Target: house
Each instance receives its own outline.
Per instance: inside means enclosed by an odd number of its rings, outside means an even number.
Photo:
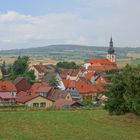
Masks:
[[[28,82],[26,78],[22,77],[17,77],[14,81],[15,86],[17,90],[17,93],[21,91],[25,91],[29,90],[31,86],[29,82]]]
[[[61,99],[59,99],[55,101],[54,106],[58,108],[65,108],[63,107],[69,108],[73,108],[82,107],[82,104],[78,102],[69,100]]]
[[[101,72],[97,72],[93,71],[92,72],[88,72],[88,73],[84,75],[84,79],[85,77],[86,81],[90,81],[90,83],[92,83],[94,85],[105,85],[109,84],[106,80],[104,76]]]
[[[61,78],[63,79],[70,80],[77,80],[79,76],[81,70],[79,69],[61,69],[59,73]]]
[[[17,98],[13,96],[8,93],[2,93],[1,91],[0,96],[0,106],[6,105],[10,105],[15,103],[16,99]]]
[[[95,85],[88,84],[82,81],[77,81],[79,82],[75,81],[67,80],[63,80],[63,82],[65,86],[66,90],[71,91],[73,90],[78,91],[79,94],[81,98],[81,100],[86,100],[87,99],[92,100],[92,97],[93,99],[95,95],[96,97],[96,93],[98,90]]]
[[[72,102],[72,97],[70,92],[63,90],[62,90],[58,88],[54,88],[52,91],[52,93],[51,91],[47,97],[48,97],[48,98],[53,100],[56,101],[58,99],[62,99],[71,100]]]
[[[46,83],[34,83],[31,87],[29,91],[29,92],[40,95],[46,97],[48,96],[49,92],[51,92],[52,88],[53,87],[51,87]]]
[[[20,94],[17,98],[16,100],[17,104],[22,104],[26,105],[30,107],[43,107],[48,108],[53,106],[53,103],[54,101],[40,95],[31,93],[22,93],[24,92],[20,93]]]
[[[11,95],[12,96],[16,96],[17,92],[17,90],[14,84],[15,83],[13,83],[10,81],[0,81],[0,93],[7,93]]]
[[[70,93],[72,98],[72,100],[77,101],[81,101],[81,97],[79,91],[75,88],[67,88],[66,91]]]
[[[39,64],[37,65],[32,65],[30,68],[30,70],[34,70],[34,73],[37,81],[42,81],[44,77],[47,70],[47,65]]]

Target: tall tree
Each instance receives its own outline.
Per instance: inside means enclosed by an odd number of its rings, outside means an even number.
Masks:
[[[108,110],[110,114],[123,114],[127,112],[132,112],[137,114],[140,115],[140,79],[140,69],[136,68],[133,68],[128,65],[122,70],[122,71],[114,76],[112,80],[112,86],[110,87],[108,87],[108,89],[106,93],[106,95],[108,98],[108,99],[105,105],[105,109],[107,109]]]
[[[11,66],[9,69],[9,75],[11,80],[12,78],[12,80],[16,78],[17,76],[21,76],[25,77],[30,81],[35,80],[34,70],[33,72],[33,70],[29,70],[28,66],[29,68],[29,57],[27,56],[20,57],[20,55]]]

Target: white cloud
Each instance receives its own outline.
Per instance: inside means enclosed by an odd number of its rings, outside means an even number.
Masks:
[[[22,43],[27,44],[31,42],[36,46],[41,45],[45,45],[46,42],[50,44],[61,43],[66,43],[70,40],[72,41],[70,42],[80,43],[84,43],[86,39],[81,36],[85,32],[86,28],[87,27],[91,26],[91,22],[87,20],[83,20],[78,14],[68,13],[58,13],[60,14],[55,13],[42,16],[37,16],[23,15],[14,11],[11,11],[0,15],[0,35],[1,37],[0,42],[6,43],[6,41],[2,41],[5,40],[10,40],[11,45],[15,43],[15,45],[20,43],[22,46]],[[9,41],[8,43],[9,46]]]
[[[88,43],[88,39],[82,36],[81,36],[77,39],[73,40],[69,40],[65,43],[68,44],[72,44],[83,45],[87,45]]]
[[[113,36],[114,42],[116,46],[140,46],[140,42],[139,38],[140,34],[140,27],[139,29],[140,22],[139,15],[140,11],[139,7],[140,1],[136,0],[133,1],[129,0],[105,0],[107,1],[101,0],[81,0],[86,2],[85,9],[94,9],[93,10],[93,14],[97,14],[96,18],[91,17],[85,19],[81,14],[76,11],[72,12],[60,13],[51,13],[46,15],[36,16],[27,15],[19,13],[15,11],[9,11],[6,13],[0,13],[0,49],[3,49],[2,46],[7,47],[7,49],[12,48],[34,47],[38,46],[42,46],[50,44],[61,44],[65,43],[69,44],[100,45],[108,46],[108,41],[111,35]],[[104,9],[98,13],[94,10],[96,6]]]

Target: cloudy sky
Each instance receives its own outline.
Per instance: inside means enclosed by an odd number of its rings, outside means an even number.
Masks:
[[[104,46],[108,46],[109,39],[112,35],[114,41],[114,45],[120,47],[124,47],[128,46],[133,47],[140,47],[140,0],[0,0],[0,50],[8,49],[21,48],[35,47],[48,45],[55,44],[76,44],[87,45]]]

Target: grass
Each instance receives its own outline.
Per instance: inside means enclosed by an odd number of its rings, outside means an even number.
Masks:
[[[98,109],[100,110],[92,110],[70,111],[38,111],[10,112],[0,112],[0,140],[139,140],[140,138],[140,120],[138,117],[137,119],[126,116],[109,116],[104,110]]]
[[[131,65],[135,66],[140,65],[140,58],[138,59],[136,59],[131,61]]]

